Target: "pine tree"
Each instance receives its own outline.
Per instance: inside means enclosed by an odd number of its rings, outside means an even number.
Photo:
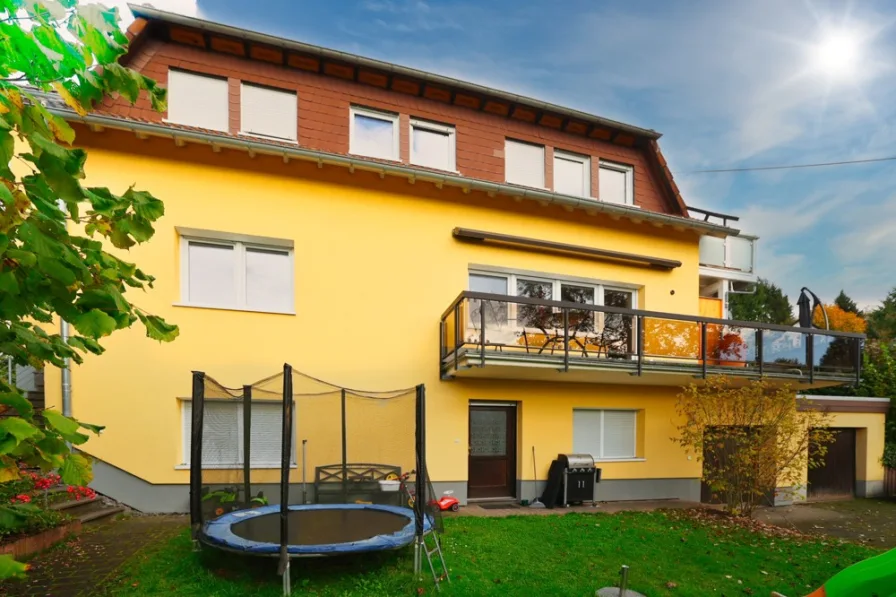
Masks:
[[[792,307],[788,298],[779,287],[765,279],[759,278],[757,285],[756,292],[752,294],[735,294],[729,295],[729,308],[732,318],[736,320],[785,325],[791,325],[794,319]]]
[[[863,316],[857,305],[848,295],[846,295],[844,290],[841,290],[834,302],[834,304],[844,311],[856,314],[856,315]]]

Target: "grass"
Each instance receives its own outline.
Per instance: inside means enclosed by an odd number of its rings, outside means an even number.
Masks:
[[[616,585],[621,564],[631,565],[631,588],[650,596],[767,595],[772,589],[795,597],[812,591],[842,568],[879,552],[874,549],[853,543],[756,532],[714,516],[695,517],[685,513],[663,511],[613,514],[570,514],[563,516],[521,516],[505,518],[454,517],[447,520],[443,544],[452,576],[451,584],[443,584],[443,596],[514,595],[591,596],[601,586]],[[274,561],[212,552],[193,553],[187,530],[166,544],[139,556],[127,564],[106,594],[111,597],[139,597],[163,595],[186,597],[280,596],[281,586]],[[411,577],[411,549],[359,557],[293,561],[293,595],[356,597],[435,594],[431,579],[416,583]]]

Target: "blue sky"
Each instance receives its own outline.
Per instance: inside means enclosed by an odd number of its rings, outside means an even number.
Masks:
[[[879,302],[896,282],[896,161],[824,168],[733,174],[693,174],[698,169],[837,161],[896,155],[896,5],[887,1],[842,2],[758,0],[743,2],[642,0],[638,2],[568,0],[558,3],[499,0],[361,0],[356,2],[291,0],[155,0],[158,7],[436,72],[543,99],[663,132],[661,144],[688,204],[740,215],[743,230],[760,235],[759,273],[782,286],[793,301],[804,284],[830,302],[842,287],[863,306]]]

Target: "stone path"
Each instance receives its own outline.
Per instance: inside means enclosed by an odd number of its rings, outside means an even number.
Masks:
[[[797,529],[804,533],[828,536],[860,542],[877,547],[892,548],[896,547],[896,500],[862,499],[844,501],[816,502],[785,507],[764,508],[755,513],[755,518],[764,522]]]
[[[186,516],[137,516],[85,528],[81,535],[37,556],[30,561],[31,567],[25,580],[0,583],[0,597],[86,597],[96,594],[97,588],[126,560],[148,545],[167,539],[189,523]]]
[[[501,517],[523,515],[560,515],[572,512],[587,513],[613,513],[625,511],[650,511],[660,509],[683,509],[708,507],[704,504],[680,500],[669,499],[671,500],[654,500],[626,501],[598,503],[594,506],[572,506],[567,508],[557,507],[552,509],[546,508],[531,508],[527,506],[494,508],[484,508],[481,502],[462,507],[458,513],[444,512],[445,517],[452,516]]]

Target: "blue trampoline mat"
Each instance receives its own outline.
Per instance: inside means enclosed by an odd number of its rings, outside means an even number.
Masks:
[[[411,543],[415,535],[415,517],[413,509],[394,506],[371,504],[310,504],[289,506],[289,540],[288,553],[297,556],[332,555],[396,549]],[[277,555],[280,548],[280,505],[269,505],[253,509],[240,510],[228,513],[203,525],[202,536],[205,543],[225,549],[260,555]],[[424,522],[425,533],[432,529],[432,519],[426,515]]]

